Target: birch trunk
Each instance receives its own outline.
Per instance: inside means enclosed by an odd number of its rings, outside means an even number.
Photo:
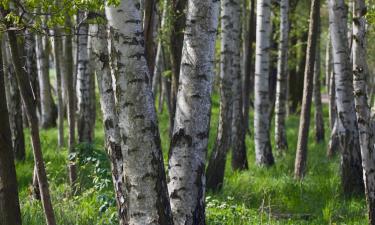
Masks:
[[[94,78],[89,66],[88,45],[88,33],[89,25],[87,21],[87,14],[83,12],[78,12],[78,20],[80,25],[77,32],[78,33],[77,60],[77,84],[76,88],[77,94],[77,109],[78,111],[77,116],[77,120],[78,140],[80,143],[84,142],[91,143],[93,139],[94,124],[92,120],[93,115],[92,106],[92,90],[92,81]]]
[[[8,115],[12,138],[12,145],[16,160],[25,160],[25,144],[23,126],[23,120],[21,100],[17,82],[14,69],[11,58],[9,46],[6,42],[4,36],[2,46],[2,55],[3,63],[4,79],[6,94],[6,101],[8,109]]]
[[[89,42],[91,53],[90,62],[95,69],[100,96],[101,109],[103,114],[103,119],[105,134],[105,145],[111,161],[111,165],[113,184],[115,189],[116,199],[118,210],[118,217],[121,225],[125,225],[127,217],[126,198],[127,200],[125,183],[123,177],[123,157],[121,147],[120,131],[118,125],[118,117],[116,112],[114,92],[112,86],[112,79],[109,64],[108,48],[106,42],[106,29],[105,25],[100,24],[98,25],[89,25]]]
[[[36,104],[36,112],[38,117],[40,117],[40,91],[38,79],[38,75],[36,59],[36,53],[35,49],[36,45],[35,39],[35,35],[32,34],[29,29],[25,29],[25,40],[24,47],[25,53],[24,51],[25,59],[25,67],[33,93],[33,96],[35,100]]]
[[[42,153],[39,133],[38,120],[36,113],[35,101],[33,98],[32,91],[29,82],[25,73],[22,69],[23,61],[19,54],[17,39],[15,31],[9,30],[7,31],[11,52],[11,56],[12,58],[16,76],[20,91],[23,103],[25,107],[30,127],[31,136],[35,163],[37,167],[37,174],[39,183],[42,202],[47,224],[50,225],[55,225],[56,223],[51,201],[45,167]],[[3,17],[8,14],[0,7],[1,12]]]
[[[325,84],[328,90],[330,90],[330,80],[332,69],[332,51],[331,38],[328,29],[328,31],[325,56]]]
[[[65,27],[67,28],[65,32],[64,59],[65,57],[64,63],[65,67],[63,77],[63,83],[66,88],[67,92],[67,99],[68,103],[67,112],[69,130],[69,134],[68,147],[69,154],[75,153],[75,126],[76,100],[74,84],[75,82],[73,68],[74,68],[73,57],[73,44],[72,46],[73,40],[71,19],[68,15],[65,20]],[[71,184],[73,193],[76,191],[76,185],[77,175],[76,166],[74,161],[69,161],[68,164],[70,186]]]
[[[127,224],[173,224],[168,195],[166,180],[160,143],[160,139],[150,80],[149,72],[144,54],[145,49],[143,45],[144,39],[142,30],[140,6],[137,0],[122,0],[118,7],[108,6],[105,7],[106,15],[108,21],[110,46],[110,61],[116,60],[111,69],[115,78],[116,88],[116,107],[118,110],[118,115],[121,139],[121,147],[123,154],[124,164],[124,179],[126,183],[128,200],[127,198],[126,205],[128,211]]]
[[[314,70],[314,62],[316,62],[315,58],[317,50],[317,42],[319,29],[320,7],[320,0],[313,0],[311,3],[310,15],[310,19],[308,39],[306,57],[305,73],[304,82],[303,98],[301,112],[297,145],[295,166],[294,175],[296,179],[300,179],[304,176],[306,168],[307,156],[307,149],[310,120],[310,116],[312,97],[313,92]]]
[[[374,124],[371,120],[371,112],[367,97],[367,84],[369,77],[369,71],[367,66],[366,51],[366,20],[365,16],[367,11],[365,0],[354,0],[353,15],[353,44],[352,48],[353,60],[354,91],[357,120],[358,121],[359,139],[361,150],[363,171],[364,177],[363,175],[368,211],[369,224],[375,224],[375,150]]]
[[[256,45],[255,74],[255,85],[254,120],[255,152],[257,165],[274,165],[274,160],[271,147],[270,138],[269,110],[270,106],[269,79],[270,56],[269,52],[270,48],[271,22],[270,18],[271,16],[271,0],[259,0],[257,3]]]
[[[0,224],[22,225],[18,193],[17,181],[16,176],[16,172],[13,155],[12,144],[12,138],[9,121],[5,93],[5,87],[4,83],[5,77],[4,70],[0,69],[0,127],[1,132],[0,143]],[[5,59],[3,62],[1,51],[3,45],[0,45],[0,68],[1,68],[6,64]]]
[[[186,25],[182,55],[180,77],[179,81],[180,85],[177,97],[176,115],[171,143],[171,147],[169,159],[169,182],[168,187],[171,200],[171,205],[175,224],[182,225],[205,224],[205,159],[208,141],[211,103],[210,99],[214,72],[214,63],[215,41],[217,29],[219,12],[219,1],[211,1],[189,0],[188,7]]]
[[[343,0],[329,0],[329,8],[330,30],[333,52],[333,58],[335,77],[335,89],[337,109],[337,133],[340,141],[341,159],[341,179],[343,190],[345,194],[363,193],[363,185],[361,160],[358,130],[354,105],[353,86],[352,71],[352,67],[350,63],[350,55],[347,37],[347,9]]]
[[[241,31],[237,29],[241,26],[241,14],[242,12],[241,7],[246,9],[246,5],[244,5],[244,1],[238,1],[238,5],[235,10],[239,10],[237,11],[238,17],[233,16],[233,32],[234,36],[233,43],[234,47],[229,51],[233,51],[231,70],[233,82],[232,89],[233,97],[233,103],[231,107],[233,108],[232,115],[232,119],[231,123],[232,127],[230,136],[231,140],[230,142],[232,147],[232,168],[236,170],[246,170],[248,166],[246,151],[245,138],[246,132],[244,122],[242,109],[243,109],[242,83],[241,72],[241,66],[240,61],[242,63],[240,50],[241,46]],[[227,3],[234,5],[234,1]]]
[[[175,118],[177,95],[179,84],[179,78],[181,62],[182,53],[184,38],[184,33],[186,20],[185,9],[187,5],[188,0],[172,0],[171,11],[172,24],[171,25],[170,45],[171,67],[172,74],[171,81],[171,94],[170,101],[171,105],[170,122],[170,134],[172,134],[174,126],[174,122]]]
[[[250,12],[248,25],[246,37],[245,41],[247,42],[245,51],[244,56],[244,71],[243,94],[243,116],[244,126],[245,132],[250,132],[249,114],[250,102],[251,101],[250,96],[252,93],[254,87],[253,82],[254,76],[253,65],[254,67],[253,61],[253,57],[254,51],[253,44],[255,41],[255,0],[251,0],[250,7]],[[236,164],[235,160],[232,156],[232,168]]]
[[[220,76],[220,106],[219,121],[215,145],[210,158],[207,169],[207,189],[216,190],[220,189],[223,183],[226,159],[227,152],[231,145],[231,133],[233,109],[234,92],[233,81],[238,78],[237,74],[240,73],[240,57],[240,32],[241,4],[239,0],[232,1],[230,0],[221,0],[221,43]]]
[[[313,99],[315,106],[314,117],[315,125],[314,123],[315,134],[315,138],[316,142],[320,142],[324,141],[324,127],[323,110],[321,96],[321,90],[320,65],[320,19],[319,17],[318,26],[317,43],[315,56],[314,69],[314,74],[313,95]]]
[[[149,70],[150,72],[151,82],[153,79],[155,65],[155,62],[157,50],[156,35],[158,28],[158,24],[159,20],[158,15],[158,1],[160,0],[147,0],[145,2],[144,25],[145,47],[145,53]]]
[[[52,95],[49,74],[49,67],[48,50],[47,45],[48,47],[48,39],[47,35],[38,34],[37,33],[35,37],[36,41],[36,57],[38,76],[40,91],[41,116],[40,124],[42,128],[48,128],[56,126],[56,107],[54,103]]]
[[[62,84],[61,63],[62,57],[63,59],[62,50],[62,42],[60,28],[56,27],[54,29],[54,58],[55,62],[56,80],[57,103],[58,105],[58,143],[59,147],[65,146],[64,145],[64,105],[63,101]]]
[[[278,53],[277,72],[276,100],[275,113],[275,139],[276,149],[280,151],[287,150],[288,146],[287,142],[285,122],[286,115],[287,97],[286,99],[287,89],[288,73],[287,69],[288,65],[288,43],[289,21],[288,17],[289,5],[289,0],[280,0],[280,40]]]

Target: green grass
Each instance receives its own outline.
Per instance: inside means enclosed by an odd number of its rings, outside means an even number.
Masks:
[[[276,165],[268,168],[255,166],[254,146],[253,139],[248,136],[246,141],[248,153],[249,170],[244,172],[232,172],[230,165],[230,156],[229,154],[225,175],[225,181],[222,192],[216,193],[207,193],[206,213],[208,224],[226,224],[230,225],[249,224],[366,224],[366,204],[363,196],[350,198],[344,197],[340,186],[339,157],[329,160],[326,156],[327,141],[317,145],[314,141],[313,125],[310,129],[307,169],[307,173],[303,181],[295,181],[293,177],[294,161],[298,130],[299,116],[290,116],[287,121],[287,131],[289,146],[288,152],[282,156],[276,154]],[[102,118],[98,116],[95,132],[96,137],[93,147],[85,146],[76,147],[82,154],[78,157],[81,161],[80,176],[80,193],[72,198],[70,194],[67,179],[67,169],[66,164],[68,156],[66,148],[57,149],[57,129],[51,129],[41,132],[41,139],[54,206],[58,224],[71,225],[116,224],[116,210],[113,198],[114,194],[111,186],[108,161],[105,157],[103,147],[103,139]],[[31,198],[30,184],[32,180],[33,164],[30,141],[26,139],[27,145],[27,153],[25,162],[16,162],[19,186],[22,216],[24,224],[31,225],[45,225],[41,204]],[[165,160],[169,148],[168,125],[168,110],[164,109],[163,113],[159,114],[159,124]],[[217,93],[212,100],[212,114],[209,144],[209,151],[213,146],[216,134],[219,106]],[[326,125],[326,140],[328,140],[328,129]],[[323,115],[328,118],[326,107]],[[30,136],[26,130],[26,137]]]

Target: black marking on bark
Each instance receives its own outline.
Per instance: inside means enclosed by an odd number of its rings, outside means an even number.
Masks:
[[[201,132],[197,134],[196,137],[201,140],[208,138],[208,132]]]
[[[193,146],[192,145],[192,137],[190,135],[186,134],[184,129],[179,129],[175,134],[174,132],[171,142],[171,148],[178,146],[183,146],[187,145],[189,147]]]
[[[113,129],[114,127],[113,120],[111,119],[106,119],[104,122],[106,130]]]

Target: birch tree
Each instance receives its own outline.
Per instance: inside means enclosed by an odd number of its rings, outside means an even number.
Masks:
[[[48,39],[47,35],[44,35],[37,33],[35,37],[36,43],[36,57],[38,76],[40,90],[40,94],[41,114],[40,124],[42,128],[48,128],[56,126],[56,116],[57,116],[54,102],[51,91],[51,87],[49,75],[49,70],[48,47]]]
[[[1,132],[0,143],[0,224],[22,225],[18,193],[17,181],[16,176],[16,172],[13,155],[12,144],[12,137],[10,129],[7,106],[6,102],[5,91],[5,87],[4,83],[5,77],[4,70],[0,69],[0,127]],[[1,68],[5,62],[2,58],[2,54],[0,54],[0,67]],[[1,53],[2,46],[0,44],[0,53]]]
[[[307,149],[310,120],[310,116],[312,97],[313,92],[314,70],[314,65],[316,53],[316,49],[318,36],[319,23],[320,11],[320,0],[314,0],[311,2],[310,19],[306,57],[303,97],[300,120],[296,155],[294,175],[296,179],[301,179],[304,175],[306,166],[307,158]]]
[[[108,50],[106,42],[106,26],[102,24],[98,25],[94,24],[89,26],[89,48],[91,52],[90,54],[90,64],[95,68],[100,96],[100,102],[103,115],[103,119],[105,134],[105,145],[111,161],[111,165],[113,184],[115,189],[117,208],[118,206],[118,216],[121,225],[125,225],[127,216],[126,201],[127,200],[125,183],[123,179],[123,161],[120,132],[118,124],[118,117],[115,108],[115,102],[114,91],[112,87],[112,81],[111,72],[109,66],[109,59]]]
[[[65,20],[65,27],[67,28],[65,31],[64,57],[64,61],[62,65],[64,64],[64,69],[63,80],[64,86],[67,92],[67,103],[68,101],[67,114],[68,119],[69,133],[68,148],[69,154],[75,153],[75,127],[76,121],[75,117],[76,111],[75,112],[76,106],[76,100],[74,85],[75,81],[73,73],[73,64],[74,64],[73,60],[72,29],[71,19],[68,15]],[[73,188],[73,194],[76,190],[76,184],[77,174],[75,162],[71,159],[68,163],[69,175],[69,179],[70,183]]]
[[[76,88],[77,96],[77,126],[78,140],[80,143],[85,142],[91,143],[93,139],[94,122],[91,115],[96,113],[92,111],[92,90],[92,81],[94,78],[89,66],[88,45],[88,33],[89,25],[87,19],[87,13],[80,11],[78,14],[78,19],[79,23],[77,40],[78,44],[77,49],[77,84]]]
[[[334,71],[335,75],[335,89],[337,109],[337,118],[336,122],[337,129],[337,133],[339,140],[339,146],[341,154],[341,180],[344,194],[363,193],[363,181],[359,140],[355,110],[354,105],[352,69],[350,61],[350,55],[347,36],[347,8],[343,0],[329,0],[329,10],[330,30],[332,46]]]
[[[15,75],[15,71],[12,62],[9,46],[6,41],[6,37],[3,37],[2,46],[3,72],[4,70],[4,80],[6,95],[6,101],[8,109],[9,115],[8,113],[9,122],[11,130],[11,135],[12,145],[15,156],[16,159],[21,160],[25,159],[25,144],[23,126],[23,120],[21,100],[17,82]]]
[[[321,90],[320,65],[320,28],[320,18],[318,18],[318,28],[317,41],[315,53],[314,72],[313,93],[313,99],[315,107],[314,115],[314,119],[315,123],[314,126],[315,134],[315,138],[316,142],[322,142],[324,139],[324,127],[323,110],[321,96]]]
[[[254,89],[255,93],[254,112],[254,128],[255,148],[256,162],[260,165],[270,165],[274,164],[274,160],[271,147],[270,138],[269,109],[270,105],[269,90],[269,79],[270,53],[269,55],[270,47],[271,23],[270,19],[271,15],[271,0],[259,0],[257,3],[256,38],[255,78]]]
[[[280,0],[280,40],[278,53],[277,72],[276,100],[275,107],[275,137],[276,149],[280,151],[286,150],[288,147],[286,133],[285,120],[286,116],[287,92],[288,70],[287,72],[288,60],[288,43],[289,21],[288,17],[289,7],[289,0]]]
[[[369,76],[369,71],[367,66],[366,51],[366,20],[365,16],[367,11],[365,0],[354,0],[353,15],[353,35],[354,35],[352,48],[353,60],[353,80],[356,111],[358,125],[360,146],[361,150],[362,162],[364,177],[364,182],[366,198],[368,209],[368,214],[369,224],[375,224],[375,150],[374,146],[375,142],[374,129],[374,124],[371,120],[371,112],[367,97],[367,84]]]
[[[144,54],[145,50],[144,45],[144,38],[142,30],[140,6],[138,0],[122,0],[118,6],[106,6],[105,11],[108,23],[109,30],[111,71],[115,78],[116,90],[116,107],[118,110],[118,116],[121,140],[121,148],[123,153],[124,179],[126,183],[127,193],[126,207],[128,211],[127,224],[173,224],[168,195],[166,180],[160,143],[160,139],[150,80],[149,72]]]
[[[223,183],[226,159],[227,152],[231,145],[232,117],[234,106],[233,108],[234,92],[233,81],[239,77],[237,76],[240,72],[240,34],[241,2],[238,0],[233,1],[227,0],[223,0],[221,3],[221,43],[220,76],[220,105],[219,122],[217,131],[216,142],[209,161],[207,169],[207,189],[220,189]]]
[[[188,0],[186,25],[182,55],[180,76],[179,81],[180,84],[177,96],[177,105],[169,159],[169,181],[168,186],[174,220],[175,224],[184,224],[188,225],[197,224],[205,224],[205,160],[209,131],[210,109],[210,98],[214,73],[213,69],[215,46],[215,41],[217,29],[219,12],[219,1],[210,1]]]

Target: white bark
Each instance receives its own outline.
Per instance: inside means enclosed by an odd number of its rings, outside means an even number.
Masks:
[[[94,124],[92,118],[95,113],[92,108],[93,94],[92,81],[94,77],[89,65],[88,46],[88,31],[89,25],[87,21],[84,21],[87,15],[83,12],[79,12],[79,18],[78,20],[80,24],[78,28],[78,44],[77,49],[78,53],[77,60],[77,69],[78,67],[77,76],[77,84],[76,88],[77,96],[77,117],[78,139],[79,142],[92,142],[93,138]]]
[[[140,6],[138,0],[122,0],[118,7],[110,6],[106,6],[105,10],[108,23],[110,38],[110,63],[112,72],[115,78],[116,88],[116,108],[118,111],[118,115],[124,164],[124,177],[127,189],[127,194],[128,224],[164,224],[168,225],[173,223],[171,214],[162,155],[156,115],[151,88],[151,84],[149,72],[144,54],[145,50],[144,45],[144,38],[142,30]]]
[[[256,39],[255,79],[255,83],[254,90],[255,88],[254,115],[254,129],[256,162],[260,165],[270,165],[274,164],[274,158],[273,158],[270,140],[270,132],[269,115],[270,101],[269,84],[270,50],[271,20],[270,21],[271,13],[271,0],[259,0],[257,4]]]
[[[285,123],[287,103],[287,96],[288,66],[288,43],[289,21],[288,17],[289,5],[289,0],[280,0],[280,38],[278,54],[277,71],[276,101],[275,106],[275,137],[276,149],[281,150],[286,150],[288,147],[286,133]]]
[[[343,0],[329,0],[329,8],[330,30],[333,53],[333,59],[335,78],[337,113],[337,131],[340,142],[341,158],[341,177],[344,193],[348,194],[353,193],[361,193],[363,189],[362,170],[358,131],[354,104],[352,71],[352,67],[350,63],[350,55],[347,37],[347,9]]]
[[[219,12],[219,1],[188,0],[186,26],[182,54],[181,67],[179,81],[180,84],[177,96],[176,113],[172,138],[169,162],[169,182],[168,186],[171,200],[171,205],[175,224],[180,225],[205,224],[204,201],[205,203],[205,159],[208,140],[211,102],[210,100],[214,70],[214,63],[215,41],[217,29]]]
[[[40,124],[42,128],[47,128],[52,127],[56,125],[56,115],[54,102],[52,97],[50,81],[49,76],[49,62],[47,50],[48,42],[48,38],[46,35],[36,34],[36,57],[38,76],[40,91],[41,115],[41,119]]]
[[[366,21],[365,17],[366,13],[366,5],[364,0],[354,0],[353,25],[353,44],[352,48],[353,60],[354,90],[355,102],[359,133],[359,138],[361,150],[365,189],[368,211],[369,224],[375,224],[375,146],[374,125],[371,119],[371,112],[367,97],[367,83],[369,76],[369,71],[367,66],[366,51]]]
[[[91,54],[90,61],[92,67],[95,68],[100,96],[101,109],[103,114],[103,119],[105,134],[105,140],[107,152],[111,160],[112,175],[113,183],[115,189],[119,220],[121,225],[126,224],[127,213],[125,199],[126,201],[126,190],[125,183],[123,179],[123,158],[121,148],[121,144],[120,131],[118,125],[118,118],[115,106],[114,92],[112,86],[112,79],[109,64],[108,48],[106,42],[106,29],[105,25],[98,25],[94,24],[89,26],[89,42]]]
[[[223,183],[226,159],[227,152],[231,145],[231,135],[238,135],[234,126],[232,126],[232,119],[234,108],[242,114],[241,108],[238,108],[239,99],[237,99],[235,103],[233,93],[242,89],[234,90],[239,86],[234,87],[233,83],[235,82],[241,84],[239,79],[241,79],[240,74],[240,46],[241,31],[240,33],[241,4],[239,0],[221,0],[221,37],[220,82],[220,105],[219,120],[215,145],[210,157],[209,163],[207,169],[207,189],[217,189],[221,187]]]

